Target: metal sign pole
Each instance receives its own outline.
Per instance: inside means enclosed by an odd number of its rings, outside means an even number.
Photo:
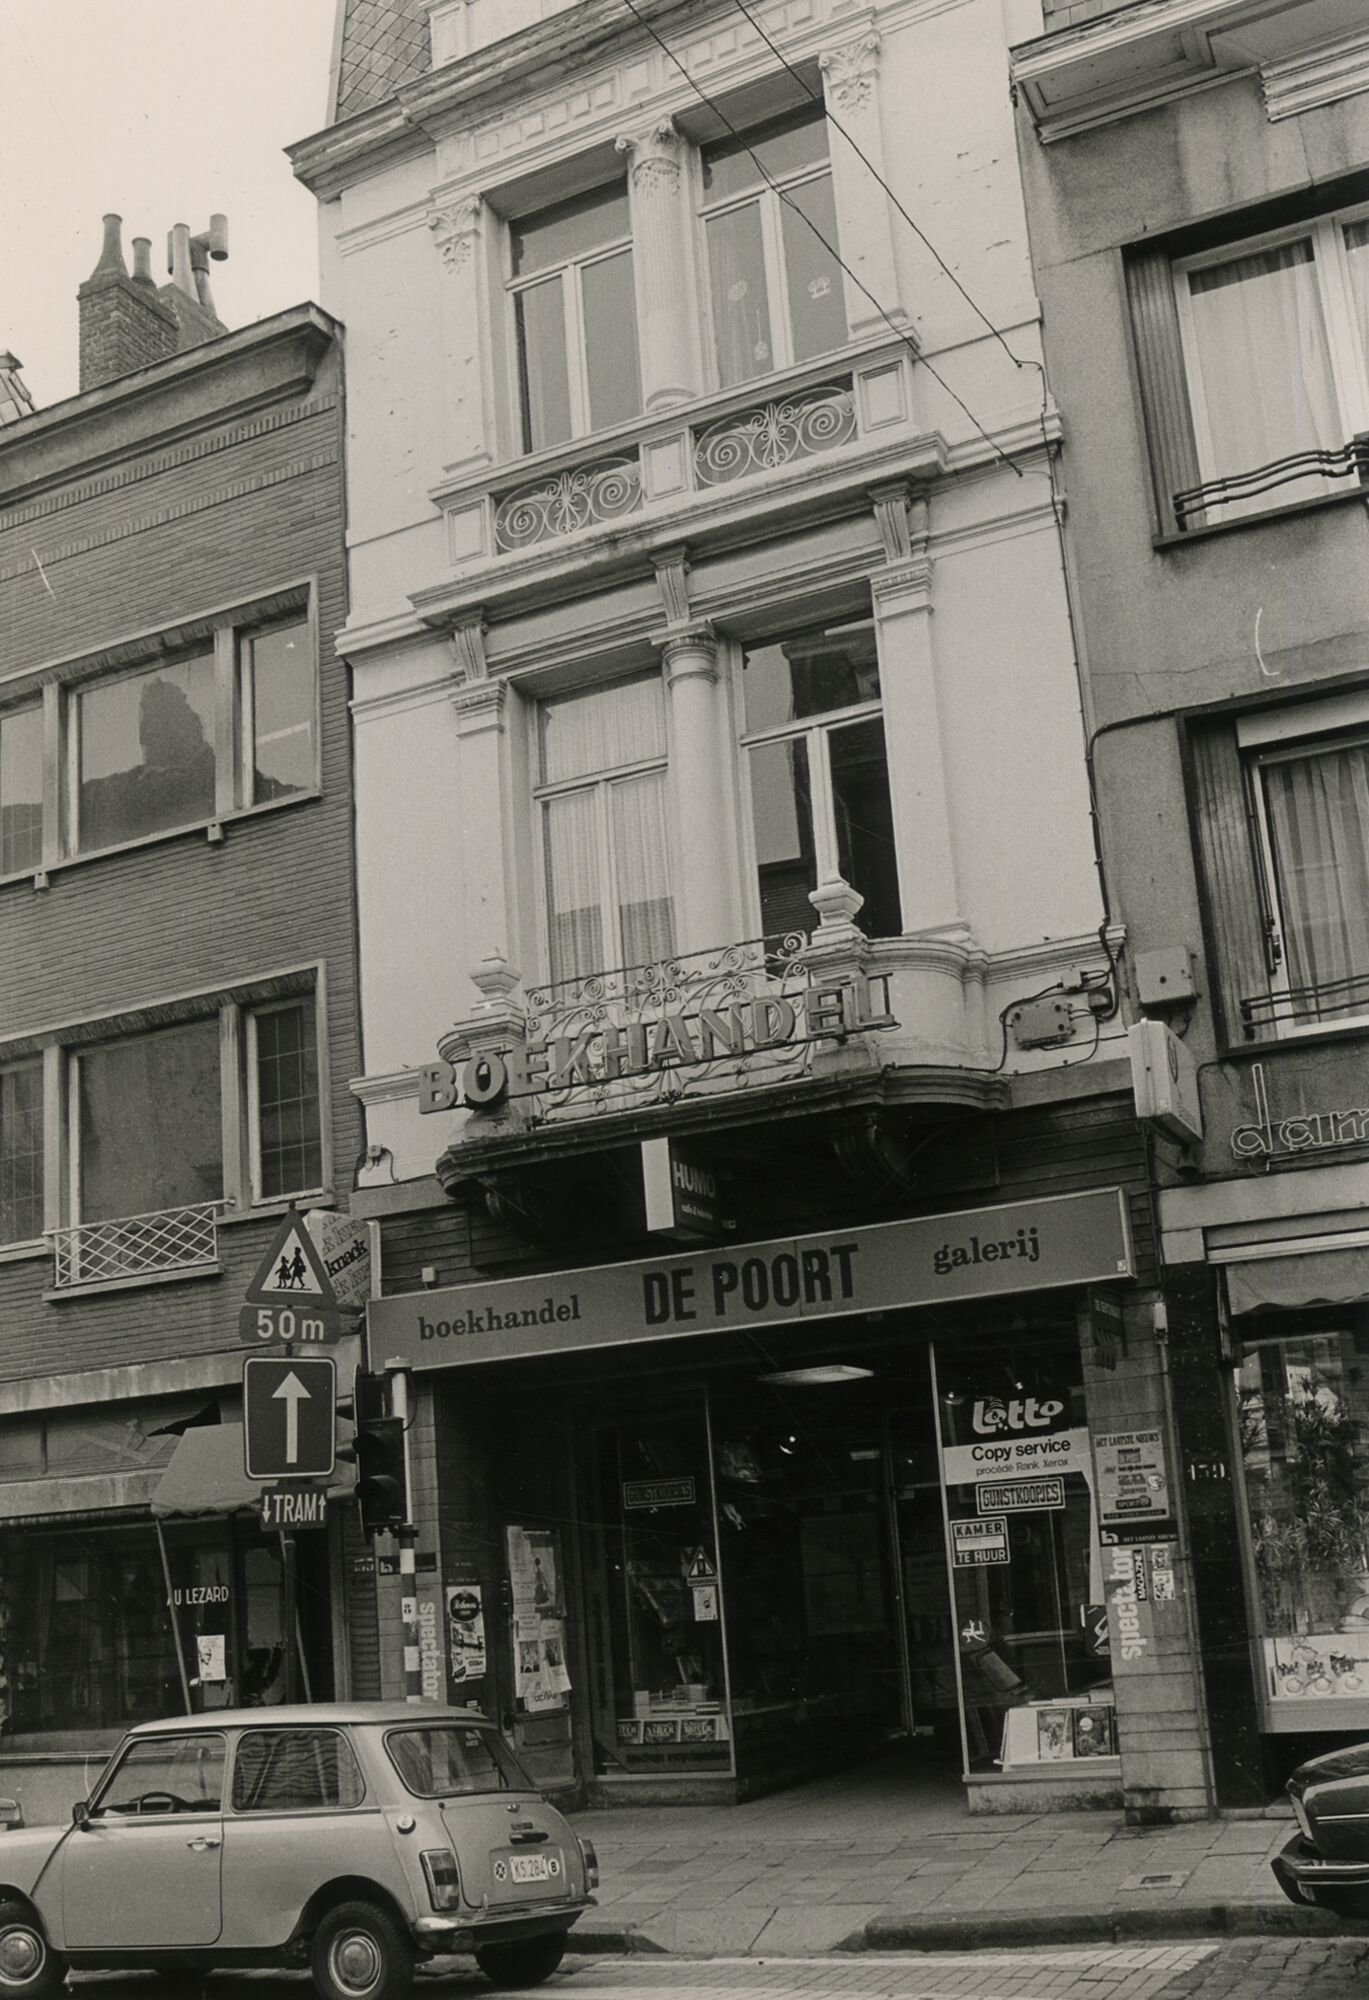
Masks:
[[[284,1699],[287,1704],[297,1701],[300,1661],[298,1641],[296,1551],[294,1538],[280,1531],[279,1538],[282,1565],[284,1688]]]
[[[406,1517],[397,1530],[401,1592],[404,1696],[407,1702],[417,1703],[423,1701],[422,1662],[416,1584],[416,1554],[417,1530],[412,1520],[412,1469],[410,1439],[412,1416],[409,1373],[401,1369],[392,1376],[391,1410],[404,1424],[405,1497]]]
[[[192,1703],[180,1629],[174,1598],[168,1555],[161,1518],[157,1517],[155,1524],[161,1558],[166,1594],[167,1604],[186,1714],[193,1713]]]

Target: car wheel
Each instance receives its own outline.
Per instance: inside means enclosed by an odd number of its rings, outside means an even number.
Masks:
[[[476,1950],[474,1956],[479,1967],[496,1986],[511,1989],[526,1989],[541,1984],[558,1969],[566,1949],[565,1933],[552,1933],[517,1942],[489,1945]]]
[[[6,2000],[43,2000],[59,1991],[65,1981],[67,1968],[63,1959],[50,1949],[40,1924],[32,1912],[23,1903],[8,1898],[0,1902],[0,1995]]]
[[[411,1987],[415,1955],[412,1944],[395,1919],[380,1905],[364,1901],[349,1901],[329,1910],[318,1924],[311,1946],[311,1970],[315,1987],[324,2000],[402,2000]]]

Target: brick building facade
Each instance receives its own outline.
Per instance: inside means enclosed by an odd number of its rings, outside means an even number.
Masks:
[[[167,1462],[231,1444],[242,1365],[237,1308],[285,1207],[344,1207],[360,1139],[349,1079],[356,1067],[348,684],[332,638],[344,615],[341,331],[311,304],[229,334],[185,270],[161,294],[125,271],[114,217],[99,267],[81,291],[82,392],[0,429],[0,1329],[0,1763],[31,1818],[80,1794],[83,1768],[130,1720],[178,1708],[346,1689],[340,1529],[300,1539],[296,1612],[282,1598],[282,1548],[255,1530],[246,1493],[197,1486],[203,1518],[152,1514]]]

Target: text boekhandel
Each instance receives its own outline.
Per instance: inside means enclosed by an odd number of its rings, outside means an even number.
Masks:
[[[428,1369],[484,1360],[670,1337],[1128,1278],[1132,1272],[1131,1245],[1122,1195],[1110,1190],[934,1216],[846,1231],[384,1298],[369,1305],[372,1364]]]

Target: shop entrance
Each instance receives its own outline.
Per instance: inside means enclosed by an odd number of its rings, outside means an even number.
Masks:
[[[700,1389],[664,1414],[634,1413],[601,1428],[597,1450],[601,1638],[594,1703],[597,1771],[600,1778],[730,1777],[742,1792],[786,1784],[901,1746],[960,1775],[954,1628],[930,1396],[897,1409],[848,1363],[847,1372]]]
[[[1069,1309],[989,1317],[917,1338],[912,1323],[813,1335],[798,1355],[749,1354],[745,1371],[738,1364],[597,1405],[582,1511],[591,1521],[586,1564],[594,1773],[598,1782],[660,1783],[743,1796],[882,1758],[911,1773],[980,1779],[1115,1753],[1110,1667],[1076,1322]]]

